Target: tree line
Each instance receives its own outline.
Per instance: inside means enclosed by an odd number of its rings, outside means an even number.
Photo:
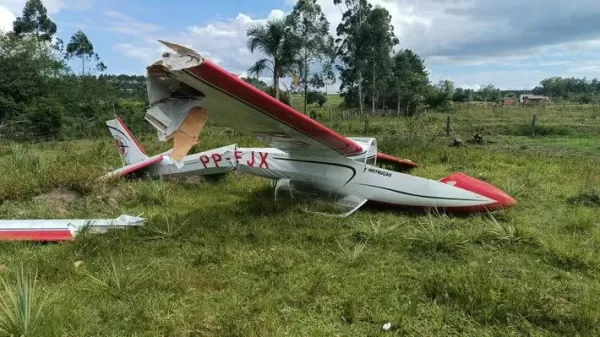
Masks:
[[[346,108],[357,108],[364,115],[386,107],[410,116],[421,108],[448,108],[454,103],[463,103],[477,101],[500,103],[504,98],[516,98],[526,90],[501,90],[490,84],[486,84],[477,89],[455,87],[454,82],[447,80],[431,83],[423,59],[412,50],[398,47],[401,43],[394,33],[391,14],[382,6],[374,6],[367,0],[331,0],[343,13],[342,19],[336,28],[336,37],[329,35],[329,24],[316,0],[298,0],[292,11],[284,18],[271,20],[265,24],[250,27],[247,32],[249,49],[253,52],[257,49],[268,56],[260,60],[247,69],[256,82],[260,74],[267,74],[273,78],[273,92],[279,98],[279,84],[282,77],[292,77],[292,86],[286,90],[304,95],[303,111],[306,113],[310,98],[318,97],[322,88],[340,81],[340,89]],[[552,77],[541,81],[539,86],[533,89],[530,93],[547,95],[555,99],[589,103],[596,100],[595,95],[600,91],[598,78],[591,81],[584,79]],[[338,69],[339,77],[334,76],[333,69]]]
[[[94,48],[93,43],[82,30],[75,31],[68,42],[55,38],[58,26],[48,17],[47,10],[41,0],[27,0],[20,15],[14,22],[12,31],[5,33],[0,32],[0,101],[0,139],[27,140],[83,138],[107,133],[104,122],[116,113],[138,121],[137,125],[143,126],[143,109],[146,98],[146,80],[144,76],[104,74],[107,68]]]
[[[370,4],[367,0],[331,0],[343,13],[342,21],[335,28],[335,37],[330,34],[330,24],[315,0],[298,0],[290,13],[283,18],[252,26],[247,29],[247,48],[253,52],[260,52],[266,56],[250,65],[245,81],[290,105],[300,106],[296,100],[302,99],[300,110],[307,114],[307,106],[313,104],[324,105],[331,86],[339,85],[345,108],[356,108],[365,116],[377,109],[394,109],[403,115],[411,115],[423,108],[449,108],[453,102],[485,101],[497,102],[506,97],[516,97],[521,91],[502,91],[489,84],[477,90],[458,88],[448,79],[432,84],[422,58],[412,50],[399,48],[401,43],[395,35],[390,13],[384,8]],[[88,36],[81,30],[75,31],[68,42],[55,38],[58,26],[49,17],[41,0],[28,0],[9,33],[0,32],[0,133],[0,139],[28,140],[84,138],[106,134],[105,121],[117,114],[124,117],[134,132],[151,131],[143,117],[147,101],[145,76],[107,73],[107,66],[101,60]],[[595,101],[600,91],[599,80],[553,77],[543,80],[531,92],[550,96],[554,99],[574,100],[584,103]],[[261,81],[263,75],[272,79],[272,85]],[[288,88],[281,79],[292,78]]]

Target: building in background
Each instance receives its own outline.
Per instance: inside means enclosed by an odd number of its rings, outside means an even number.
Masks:
[[[530,94],[521,94],[519,97],[518,102],[521,104],[544,104],[550,101],[550,98],[547,96],[538,95]]]

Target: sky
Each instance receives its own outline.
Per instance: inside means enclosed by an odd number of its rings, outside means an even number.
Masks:
[[[410,48],[424,59],[432,82],[449,79],[457,86],[475,89],[490,83],[502,89],[531,89],[543,79],[551,76],[600,78],[600,0],[370,0],[371,4],[383,6],[390,12],[395,32],[401,43],[396,48]],[[145,74],[145,66],[159,59],[165,48],[156,41],[160,39],[191,47],[204,56],[214,61],[232,73],[244,75],[249,66],[263,55],[250,53],[246,46],[246,30],[249,25],[265,22],[269,19],[283,16],[291,11],[295,0],[263,0],[257,1],[221,0],[43,0],[51,18],[58,26],[57,36],[67,42],[72,34],[80,28],[88,35],[109,73]],[[10,29],[15,16],[20,16],[25,0],[0,0],[0,29]],[[330,30],[333,36],[342,15],[341,8],[333,4],[333,0],[317,0],[330,23]]]

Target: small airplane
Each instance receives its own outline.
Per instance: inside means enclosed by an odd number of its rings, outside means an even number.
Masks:
[[[149,105],[144,118],[158,131],[158,141],[173,141],[173,152],[163,155],[171,157],[169,164],[182,168],[187,153],[198,139],[209,117],[217,124],[232,127],[241,133],[253,136],[272,146],[268,148],[242,148],[230,149],[218,157],[212,157],[209,166],[219,168],[225,162],[236,167],[238,171],[276,181],[275,200],[283,193],[295,200],[318,203],[328,208],[320,213],[344,217],[353,213],[368,201],[381,204],[403,207],[432,208],[444,211],[465,212],[485,212],[516,206],[516,201],[500,189],[462,173],[457,173],[438,180],[428,179],[393,170],[378,167],[377,163],[395,163],[410,167],[417,166],[413,162],[377,152],[377,139],[366,137],[345,137],[297,111],[240,79],[192,50],[170,42],[160,41],[174,52],[164,53],[161,59],[147,67],[147,82]]]
[[[179,167],[170,163],[168,155],[172,152],[172,149],[163,153],[149,157],[121,118],[118,117],[106,122],[110,132],[115,140],[119,154],[126,164],[125,166],[110,172],[100,178],[107,179],[124,176],[147,176],[151,178],[158,178],[168,176],[173,176],[177,177],[195,175],[207,175],[224,174],[234,169],[234,166],[226,164],[207,166],[211,159],[216,158],[227,151],[236,148],[236,144],[226,146],[194,154],[187,155],[183,159],[183,165]]]

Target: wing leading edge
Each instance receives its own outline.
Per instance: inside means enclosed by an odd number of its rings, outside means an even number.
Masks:
[[[159,138],[168,140],[184,122],[187,113],[198,106],[207,112],[209,119],[219,124],[229,126],[247,135],[256,137],[274,147],[291,154],[331,157],[332,156],[355,156],[365,153],[366,149],[358,143],[341,135],[256,88],[210,61],[205,59],[193,50],[166,42],[162,42],[177,53],[163,53],[163,58],[147,68],[148,78],[148,94],[151,106],[146,115],[146,119],[159,130]]]

